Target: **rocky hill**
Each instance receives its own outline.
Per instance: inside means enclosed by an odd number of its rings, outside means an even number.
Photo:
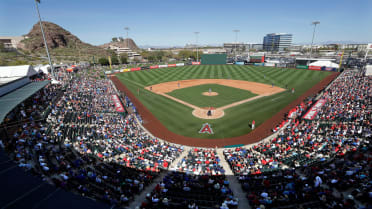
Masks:
[[[77,60],[75,59],[90,61],[94,55],[96,58],[101,57],[109,55],[108,51],[99,47],[88,44],[83,42],[73,34],[56,24],[49,22],[43,21],[43,27],[45,34],[47,43],[53,58],[57,60],[54,61],[71,60]],[[36,23],[28,34],[24,35],[26,38],[21,43],[19,47],[28,52],[35,54],[45,55],[45,51],[44,44],[40,27],[39,23],[40,22]]]
[[[128,48],[132,50],[132,51],[136,51],[140,49],[139,48],[134,41],[131,38],[120,40],[114,42],[113,40],[112,42],[101,45],[99,46],[102,48],[109,48],[110,44],[112,46],[120,47],[121,48]]]

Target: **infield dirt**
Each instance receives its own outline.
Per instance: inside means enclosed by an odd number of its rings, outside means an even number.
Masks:
[[[285,91],[285,89],[278,87],[261,83],[240,80],[220,79],[194,79],[190,80],[185,80],[166,82],[150,86],[145,87],[145,89],[166,97],[189,107],[194,109],[191,113],[196,117],[204,119],[217,119],[222,117],[225,115],[224,110],[265,96],[268,96]],[[205,85],[206,84],[215,84],[227,86],[240,89],[249,91],[255,94],[258,94],[258,96],[251,98],[235,102],[231,104],[220,107],[212,111],[212,115],[207,115],[207,110],[196,106],[171,96],[167,94],[175,90],[185,88],[201,85]],[[205,92],[207,96],[210,92]]]

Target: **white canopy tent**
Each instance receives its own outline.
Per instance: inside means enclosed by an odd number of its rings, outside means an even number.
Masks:
[[[317,66],[321,67],[334,68],[339,68],[339,65],[330,61],[326,61],[320,60],[322,61],[317,61],[309,64],[309,66]]]
[[[49,74],[48,69],[49,67],[50,69],[50,65],[49,64],[47,65],[38,65],[34,67],[37,72],[42,72],[47,75]]]
[[[39,73],[30,65],[22,65],[20,66],[8,66],[0,67],[0,77],[5,78],[14,78],[19,77],[17,78],[26,77],[30,77]]]

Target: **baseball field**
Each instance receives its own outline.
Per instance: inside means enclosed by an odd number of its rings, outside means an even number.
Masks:
[[[254,119],[256,128],[299,97],[330,74],[330,72],[254,66],[220,65],[203,65],[201,66],[189,66],[122,73],[115,75],[147,109],[170,131],[186,137],[211,139],[221,139],[242,136],[252,131],[251,124]],[[199,133],[204,123],[208,123],[213,130],[213,134],[205,133]],[[209,109],[212,115],[206,115]]]

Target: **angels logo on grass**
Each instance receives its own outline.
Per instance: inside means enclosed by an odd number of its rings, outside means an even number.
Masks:
[[[204,123],[202,126],[202,127],[199,132],[199,133],[204,134],[202,133],[213,134],[213,131],[210,124],[208,123]]]

